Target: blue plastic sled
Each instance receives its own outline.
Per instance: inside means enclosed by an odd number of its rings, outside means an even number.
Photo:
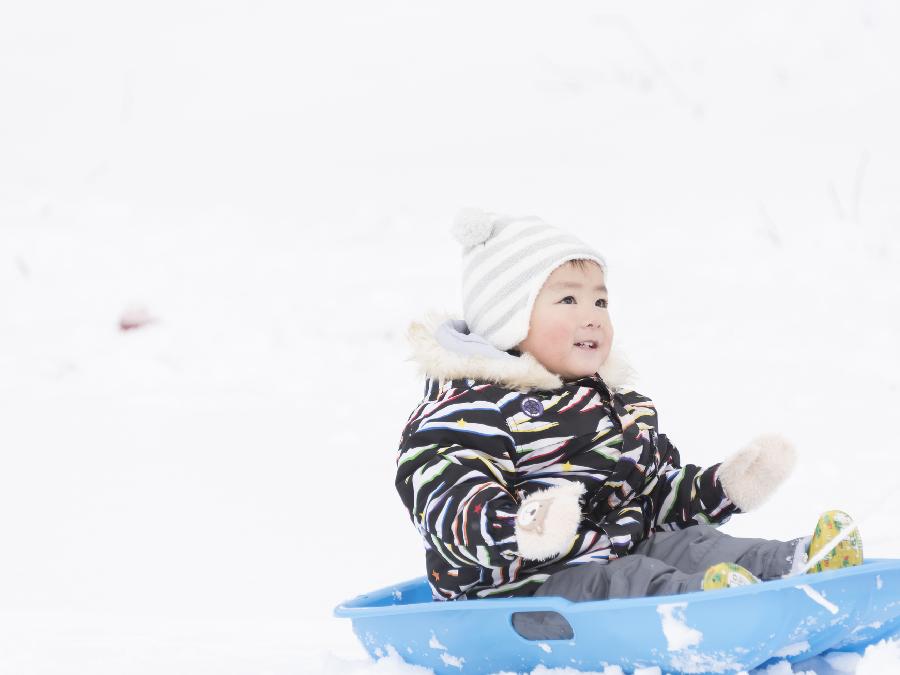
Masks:
[[[833,649],[860,651],[880,639],[900,635],[900,559],[879,559],[851,568],[772,581],[741,588],[658,597],[573,603],[561,598],[514,598],[434,602],[424,577],[362,595],[335,608],[335,616],[351,618],[355,633],[373,657],[385,656],[392,647],[408,663],[424,666],[438,673],[494,673],[502,671],[529,672],[538,666],[596,671],[617,663],[626,673],[639,668],[657,666],[664,672],[717,673],[749,670],[772,660],[800,661]],[[575,636],[568,640],[529,641],[512,628],[511,614],[532,611],[558,612],[569,622]]]

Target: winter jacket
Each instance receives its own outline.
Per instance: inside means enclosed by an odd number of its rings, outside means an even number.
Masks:
[[[414,323],[409,332],[415,358],[426,373],[424,397],[410,415],[403,431],[397,459],[396,488],[425,545],[426,572],[435,600],[531,595],[549,575],[568,566],[623,557],[653,531],[683,528],[698,523],[721,524],[738,510],[726,495],[717,476],[718,464],[704,469],[690,464],[682,466],[678,450],[658,429],[655,403],[625,384],[626,370],[614,352],[597,375],[564,382],[541,366],[531,355],[503,353],[467,334],[463,322],[450,322],[436,328]],[[533,492],[567,481],[580,481],[586,488],[581,525],[570,549],[546,561],[525,560],[517,551],[514,516],[522,500]]]

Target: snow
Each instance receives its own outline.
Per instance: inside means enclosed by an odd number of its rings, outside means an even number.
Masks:
[[[465,658],[452,655],[448,652],[448,648],[439,641],[436,635],[432,631],[432,634],[428,644],[429,648],[443,651],[440,655],[440,660],[447,666],[462,669],[465,662]]]
[[[465,661],[465,659],[461,657],[457,657],[452,655],[448,653],[442,653],[440,657],[443,663],[447,666],[462,669]]]
[[[805,641],[800,641],[802,642],[793,643],[775,652],[775,655],[781,657],[786,657],[795,656],[807,651],[810,649],[809,643]]]
[[[618,666],[614,665],[605,667],[603,671],[589,671],[577,670],[570,668],[548,668],[544,666],[538,666],[532,671],[531,675],[573,675],[577,674],[598,675],[623,675],[623,670]],[[649,675],[653,675],[658,672],[658,668],[654,669],[643,669]],[[509,672],[502,672],[495,675],[516,675]],[[641,672],[641,670],[636,670],[635,673]]]
[[[377,659],[373,662],[368,660],[358,660],[348,661],[330,654],[322,665],[324,672],[341,675],[431,675],[432,670],[406,663],[394,648],[389,646],[386,655]]]
[[[900,643],[896,640],[888,641],[884,640],[867,648],[856,670],[856,675],[880,675],[884,673],[896,672],[897,664],[900,660]]]
[[[667,647],[670,652],[682,650],[699,644],[704,636],[701,632],[689,627],[685,622],[685,611],[688,603],[672,603],[657,605],[657,613],[661,616],[662,629],[667,642]]]
[[[825,598],[822,593],[818,592],[809,585],[800,584],[795,587],[802,591],[813,601],[823,607],[832,614],[837,614],[839,610],[839,607]]]
[[[790,663],[786,661],[780,661],[765,668],[765,669],[761,671],[767,675],[790,675],[793,673],[797,672],[792,668]]]
[[[459,2],[452,7],[406,1],[315,3],[164,0],[146,6],[90,0],[9,4],[0,25],[0,466],[0,673],[49,674],[422,673],[401,660],[401,644],[373,662],[332,606],[353,595],[423,573],[421,545],[393,490],[394,452],[399,432],[422,387],[403,345],[405,325],[428,310],[458,307],[458,248],[448,229],[461,205],[545,217],[592,243],[607,257],[616,339],[641,374],[640,388],[656,400],[663,429],[692,463],[713,464],[760,432],[780,431],[793,440],[801,456],[790,483],[757,512],[734,518],[724,530],[740,536],[792,537],[808,532],[822,509],[843,508],[858,521],[869,557],[900,556],[900,539],[883,498],[896,489],[890,413],[900,406],[900,82],[900,6],[888,0],[725,3]],[[856,673],[900,671],[898,642],[868,648]]]
[[[846,672],[851,673],[856,671],[860,660],[860,655],[853,653],[832,652],[824,655],[823,658],[833,669],[839,672]]]

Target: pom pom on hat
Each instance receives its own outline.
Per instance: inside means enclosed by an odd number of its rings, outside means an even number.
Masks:
[[[465,247],[471,247],[486,242],[493,232],[496,215],[476,208],[465,208],[458,213],[452,227],[452,232],[455,238]]]

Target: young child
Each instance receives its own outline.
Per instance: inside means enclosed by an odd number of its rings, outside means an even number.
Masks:
[[[796,461],[793,448],[777,435],[761,436],[723,462],[707,468],[682,463],[677,448],[658,430],[655,403],[628,387],[629,368],[614,351],[604,258],[583,242],[535,218],[516,218],[466,210],[457,219],[453,232],[463,245],[463,321],[451,320],[432,327],[413,323],[409,334],[415,357],[427,376],[424,397],[408,419],[398,451],[396,488],[425,544],[427,575],[435,600],[553,594],[578,600],[673,594],[739,585],[780,577],[799,568],[850,522],[846,514],[830,511],[821,517],[813,536],[787,541],[735,538],[714,529],[733,514],[755,509],[786,479]],[[861,542],[856,531],[813,568],[819,570],[861,563]]]

